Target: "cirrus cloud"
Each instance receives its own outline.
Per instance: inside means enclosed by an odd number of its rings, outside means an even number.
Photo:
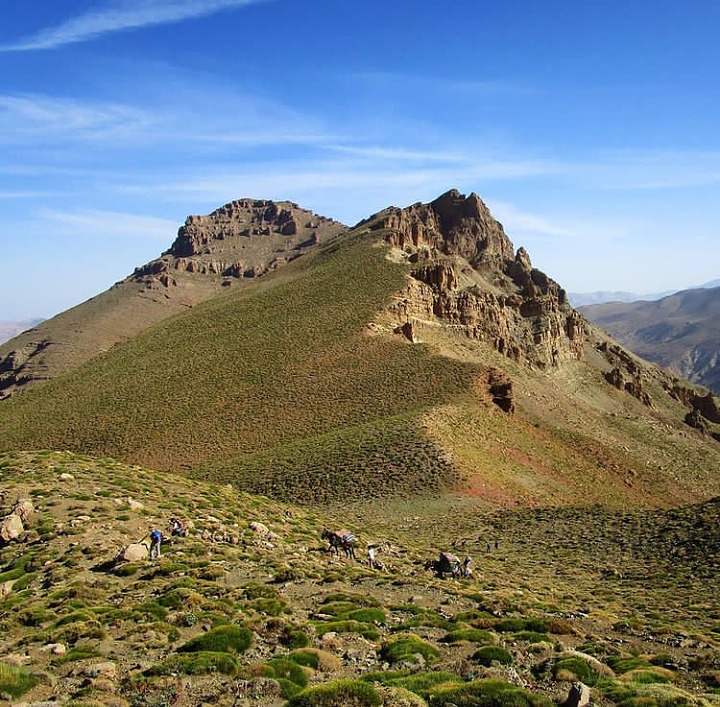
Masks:
[[[126,30],[177,22],[209,15],[222,11],[257,4],[268,0],[118,0],[109,2],[97,9],[69,19],[57,26],[44,29],[33,36],[17,42],[0,47],[0,51],[14,52],[51,49],[70,44],[91,40],[106,34]]]

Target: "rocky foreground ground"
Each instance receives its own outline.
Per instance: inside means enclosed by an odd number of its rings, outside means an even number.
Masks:
[[[720,501],[668,512],[620,513],[597,508],[484,513],[437,500],[327,515],[137,467],[65,453],[37,452],[0,455],[1,511],[5,536],[0,558],[0,699],[11,705],[315,705],[545,705],[560,704],[635,705],[720,705],[720,605],[717,583]],[[149,561],[144,546],[135,557],[126,550],[132,543],[145,543],[151,526],[165,529],[171,516],[183,517],[190,526],[188,535],[165,543],[160,559]],[[474,557],[471,578],[437,578],[422,565],[441,548]],[[344,522],[360,537],[358,559],[334,556],[320,538],[323,526]],[[383,569],[369,568],[363,552],[367,543],[380,543]]]

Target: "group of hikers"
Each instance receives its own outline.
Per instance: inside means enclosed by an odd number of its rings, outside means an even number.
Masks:
[[[469,578],[473,572],[470,567],[471,559],[468,555],[461,561],[457,556],[448,552],[440,552],[437,560],[428,560],[424,566],[426,570],[431,570],[441,579],[446,576]],[[161,557],[161,545],[172,537],[186,537],[188,530],[186,524],[179,518],[174,516],[169,519],[167,530],[168,535],[156,527],[150,527],[149,538],[149,559],[153,560]],[[332,531],[324,527],[320,537],[328,542],[328,552],[334,551],[338,557],[342,549],[345,558],[356,559],[355,546],[358,540],[356,535],[345,529]],[[383,570],[386,569],[377,556],[383,549],[382,544],[368,544],[366,552],[368,566],[373,569]]]
[[[149,534],[150,543],[149,550],[149,560],[158,559],[161,554],[161,545],[171,537],[185,537],[187,534],[187,526],[179,517],[171,517],[168,523],[167,530],[169,535],[165,535],[159,528],[151,527]]]

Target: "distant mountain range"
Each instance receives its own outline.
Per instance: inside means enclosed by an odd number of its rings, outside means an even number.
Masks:
[[[693,382],[720,393],[720,286],[684,290],[656,301],[616,302],[579,307],[579,311],[590,320],[607,331],[617,340],[637,354]]]
[[[582,293],[572,292],[568,292],[568,298],[572,305],[576,307],[611,302],[655,301],[676,293],[680,290],[671,290],[658,293],[642,294],[624,291],[599,291]],[[720,286],[720,278],[698,286],[686,288],[689,289],[711,288]]]

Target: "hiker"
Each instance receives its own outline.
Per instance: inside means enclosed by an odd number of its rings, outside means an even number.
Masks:
[[[468,578],[471,576],[472,572],[471,567],[470,569],[471,560],[470,556],[466,556],[463,561],[460,568],[460,573],[463,577]]]
[[[371,569],[384,570],[384,566],[382,562],[377,559],[377,553],[381,550],[381,546],[375,545],[369,545],[367,549],[367,553],[368,563]]]
[[[186,537],[187,533],[187,529],[183,521],[176,517],[172,517],[170,520],[168,525],[171,536]]]
[[[161,545],[163,538],[162,532],[159,529],[155,528],[150,531],[150,538],[149,559],[152,560],[160,557],[161,553]]]

